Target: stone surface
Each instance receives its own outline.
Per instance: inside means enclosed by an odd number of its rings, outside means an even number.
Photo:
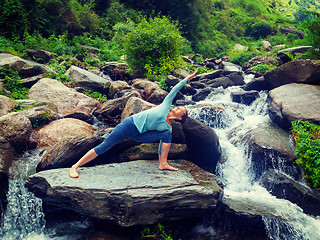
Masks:
[[[14,113],[10,113],[1,117],[0,118],[0,136],[4,137],[6,140],[10,142],[10,143],[18,153],[20,153],[24,151],[28,148],[29,142],[29,138],[31,134],[32,130],[32,126],[30,121],[27,117],[22,114],[16,112]]]
[[[9,113],[13,110],[18,108],[18,104],[14,103],[16,102],[14,101],[10,98],[2,95],[0,95],[0,117]]]
[[[89,124],[85,122],[78,119],[70,118],[65,118],[53,121],[47,125],[38,128],[33,131],[31,136],[32,140],[36,142],[39,148],[47,148],[52,146],[58,142],[61,139],[65,137],[76,136],[91,136],[94,134],[95,128]]]
[[[95,74],[81,68],[75,66],[71,66],[67,71],[66,74],[71,76],[72,79],[76,86],[83,87],[87,89],[89,89],[93,91],[103,92],[103,89],[106,82],[111,80],[112,79],[107,79],[99,76]]]
[[[275,170],[270,170],[264,174],[260,180],[263,186],[273,195],[277,197],[282,199],[286,199],[295,204],[296,204],[302,208],[306,214],[310,214],[314,216],[320,216],[320,192],[315,190],[300,182],[296,181],[289,176]]]
[[[279,67],[271,70],[267,72],[264,76],[265,80],[269,86],[269,90],[286,84],[295,83],[315,84],[320,85],[320,60],[294,60],[282,65]]]
[[[291,121],[299,119],[306,121],[318,123],[320,122],[320,115],[319,111],[320,107],[320,86],[303,84],[292,83],[276,88],[269,92],[267,101],[268,105],[269,115],[272,121],[281,127],[288,130],[291,126]]]
[[[141,225],[152,224],[165,221],[169,221],[199,217],[210,214],[215,208],[222,194],[222,189],[221,184],[215,175],[206,172],[192,164],[186,161],[179,161],[170,163],[181,170],[175,172],[158,170],[158,161],[148,161],[140,160],[138,161],[116,164],[110,164],[87,168],[80,168],[79,173],[80,177],[76,179],[71,179],[68,175],[69,169],[58,169],[43,171],[29,177],[26,182],[26,187],[32,192],[42,199],[44,203],[51,204],[66,209],[72,210],[84,215],[99,219],[107,219],[118,225],[125,227],[137,225]]]
[[[92,117],[91,113],[100,103],[94,99],[65,86],[60,82],[54,79],[44,78],[39,81],[30,89],[28,98],[42,102],[48,102],[52,103],[58,107],[58,113],[65,117],[72,117],[80,119],[86,121],[91,121]]]
[[[2,137],[0,137],[0,173],[3,173],[7,175],[9,174],[9,169],[13,161],[16,157],[17,156],[16,152],[9,142],[4,138]]]
[[[241,103],[246,105],[250,105],[251,103],[259,97],[259,92],[254,90],[250,91],[236,92],[232,92],[231,94],[231,97],[233,102]]]
[[[117,81],[112,82],[109,88],[108,95],[108,97],[112,99],[116,94],[123,90],[129,89],[133,89],[132,88],[128,83],[124,81],[119,80]]]
[[[13,55],[5,54],[0,54],[3,56],[0,59],[0,67],[7,67],[16,71],[18,71],[23,67],[26,65],[26,61],[25,61],[19,57]]]

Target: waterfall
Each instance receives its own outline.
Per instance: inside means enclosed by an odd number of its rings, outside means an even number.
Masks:
[[[3,217],[1,225],[1,229],[0,233],[1,239],[7,240],[30,239],[34,239],[41,235],[45,225],[44,215],[42,211],[42,201],[38,198],[37,198],[24,187],[24,181],[20,179],[9,180],[9,190],[7,196],[7,200],[8,202],[6,212]]]
[[[45,225],[44,215],[42,211],[42,201],[24,187],[24,178],[35,172],[36,165],[40,160],[43,153],[39,150],[31,152],[27,152],[13,163],[10,169],[10,174],[11,178],[9,181],[9,187],[7,195],[7,208],[2,217],[0,235],[1,239],[7,240],[44,239],[43,232]]]
[[[259,183],[254,170],[251,166],[251,158],[247,144],[233,144],[234,140],[239,139],[241,135],[255,128],[260,124],[270,122],[267,112],[267,106],[266,101],[267,93],[262,91],[259,98],[257,99],[249,106],[232,102],[230,95],[233,92],[243,91],[238,87],[231,87],[226,89],[217,89],[213,92],[204,100],[196,104],[201,106],[216,105],[224,107],[224,111],[212,114],[206,114],[203,109],[196,106],[191,106],[187,107],[190,116],[203,122],[207,125],[213,128],[219,137],[222,150],[226,160],[222,163],[218,164],[216,173],[225,185],[224,192],[223,202],[231,199],[236,202],[262,213],[267,212],[271,217],[263,217],[266,232],[269,239],[280,240],[316,240],[320,239],[320,218],[306,215],[300,207],[284,199],[279,199],[272,195],[263,187]],[[287,174],[291,173],[282,166],[281,162],[276,166],[276,158],[274,163],[276,169]],[[212,230],[212,226],[209,226],[206,233],[217,232]],[[205,227],[203,226],[197,229],[203,232]]]

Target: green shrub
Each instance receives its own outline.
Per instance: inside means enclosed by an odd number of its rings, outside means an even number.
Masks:
[[[49,62],[48,66],[54,70],[55,71],[48,72],[46,76],[48,78],[55,79],[63,83],[67,82],[71,82],[72,80],[72,78],[68,75],[65,74],[67,69],[65,65],[61,65],[57,60],[53,59],[52,58]]]
[[[257,39],[261,38],[260,37],[264,38],[271,34],[272,32],[272,28],[270,24],[263,21],[259,21],[261,22],[254,23],[253,25],[249,25],[247,29],[247,34],[248,34],[253,37]]]
[[[311,186],[319,190],[320,188],[320,126],[314,123],[310,123],[306,121],[297,120],[292,122],[292,134],[296,144],[296,148],[295,153],[297,157],[296,163],[302,167],[304,171],[306,182]]]
[[[181,37],[177,23],[172,21],[166,17],[156,17],[148,19],[143,19],[131,32],[127,34],[124,40],[125,51],[128,64],[132,70],[143,74],[158,75],[169,73],[182,63],[179,51],[181,43]]]
[[[230,62],[231,62],[235,64],[239,64],[237,65],[243,66],[245,62],[249,61],[250,60],[254,57],[260,54],[257,52],[253,52],[238,50],[236,51],[232,51],[229,55],[230,59],[229,57]]]
[[[171,231],[165,228],[162,224],[158,223],[157,225],[151,227],[144,227],[142,231],[140,232],[141,236],[140,239],[148,239],[165,240],[173,240],[173,238],[171,235]]]
[[[100,102],[102,103],[103,102],[107,101],[107,96],[98,92],[90,90],[87,90],[83,92],[85,94],[90,97],[94,98]]]
[[[21,78],[18,74],[18,72],[8,68],[0,67],[0,79],[4,79],[4,87],[6,90],[11,92],[10,96],[9,97],[13,99],[27,99],[28,97],[28,95],[29,89],[22,86],[21,82]]]
[[[266,72],[275,68],[277,67],[273,65],[270,65],[272,66],[265,64],[259,64],[257,65],[252,69],[258,72]]]

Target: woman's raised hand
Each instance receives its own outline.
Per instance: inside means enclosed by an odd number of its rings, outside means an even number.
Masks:
[[[187,79],[187,83],[188,82],[193,79],[196,75],[198,71],[197,69],[195,72],[194,72],[190,75],[185,78],[186,81]]]

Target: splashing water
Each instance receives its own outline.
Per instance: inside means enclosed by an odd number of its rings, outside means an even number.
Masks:
[[[268,93],[260,91],[260,97],[249,106],[232,102],[230,95],[234,92],[242,91],[238,86],[225,89],[217,89],[213,92],[203,101],[198,103],[202,105],[216,105],[224,107],[224,112],[217,114],[203,117],[203,109],[195,107],[189,107],[188,110],[190,116],[203,122],[214,129],[219,137],[221,147],[223,154],[226,158],[225,163],[219,163],[217,167],[217,174],[225,185],[223,201],[226,202],[232,200],[259,213],[263,216],[263,220],[268,238],[276,240],[316,240],[320,239],[320,218],[306,215],[300,207],[287,200],[279,199],[272,195],[264,188],[260,186],[251,166],[251,157],[248,151],[248,147],[245,143],[241,144],[232,144],[237,140],[251,130],[257,128],[258,124],[270,122],[267,112],[266,98]],[[280,162],[275,168],[287,174],[282,166]]]

